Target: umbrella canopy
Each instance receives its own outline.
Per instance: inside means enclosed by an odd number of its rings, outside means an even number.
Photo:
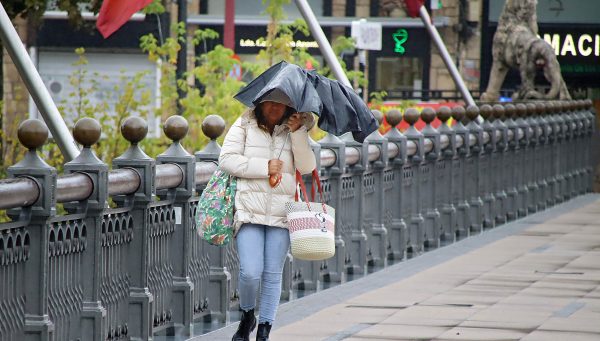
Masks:
[[[290,106],[298,112],[313,112],[319,116],[318,127],[335,135],[340,135],[351,132],[355,140],[362,143],[366,137],[378,128],[378,123],[369,109],[359,96],[350,88],[336,81],[318,74],[314,71],[308,71],[296,65],[282,61],[272,66],[242,89],[233,97],[249,107],[256,107],[264,96],[275,90],[285,93],[290,99]]]

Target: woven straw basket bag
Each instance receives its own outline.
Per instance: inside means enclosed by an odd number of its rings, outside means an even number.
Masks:
[[[300,186],[305,201],[286,202],[286,207],[291,246],[291,253],[294,258],[305,260],[323,260],[333,257],[335,253],[335,210],[331,207],[323,203],[308,202],[305,185],[299,172],[297,170],[296,175],[296,179]],[[313,181],[316,182],[322,202],[323,200],[322,190],[319,177],[317,171],[313,169]]]

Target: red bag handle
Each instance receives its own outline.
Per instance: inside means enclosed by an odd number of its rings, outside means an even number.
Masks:
[[[323,192],[320,180],[320,178],[316,169],[312,171],[311,185],[315,183],[315,181],[319,192],[321,203],[323,207],[323,213],[327,213],[326,207],[324,203],[323,196]],[[302,178],[302,176],[298,170],[296,170],[296,181],[300,186],[301,190],[310,211],[310,204],[308,200],[308,197],[305,184]],[[312,200],[314,201],[315,194],[314,189],[314,184],[311,188]],[[295,199],[297,201],[299,201],[298,193],[296,190]]]

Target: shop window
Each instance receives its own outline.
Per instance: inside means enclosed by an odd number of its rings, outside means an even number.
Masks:
[[[85,55],[89,63],[82,68],[88,71],[80,87],[92,92],[85,97],[90,105],[106,104],[106,114],[113,115],[119,94],[117,89],[122,89],[127,81],[131,79],[137,74],[143,74],[136,92],[140,97],[142,91],[149,91],[154,100],[144,107],[139,108],[139,112],[131,112],[134,116],[144,112],[148,113],[149,136],[154,137],[160,136],[160,117],[154,117],[154,107],[159,105],[157,101],[161,94],[157,86],[159,81],[156,63],[149,61],[145,54],[107,53],[87,52]],[[80,67],[74,65],[78,58],[75,53],[69,52],[40,51],[38,55],[38,69],[41,77],[55,103],[64,108],[62,113],[66,121],[71,124],[78,119],[78,113],[74,111],[77,106],[77,88],[71,83],[70,78]],[[31,103],[30,112],[31,117],[40,117],[34,103]]]
[[[377,57],[376,86],[377,90],[398,89],[413,89],[420,90],[422,87],[422,83],[423,67],[422,62],[419,58],[397,57]]]

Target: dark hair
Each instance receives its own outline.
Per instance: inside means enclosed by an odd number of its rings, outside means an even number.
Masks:
[[[258,104],[254,109],[254,113],[259,127],[264,128],[262,127],[266,127],[266,121],[262,112],[262,108],[261,104]],[[295,111],[294,109],[288,106],[286,106],[286,110],[282,118],[278,124],[280,124],[286,119],[292,115]]]

